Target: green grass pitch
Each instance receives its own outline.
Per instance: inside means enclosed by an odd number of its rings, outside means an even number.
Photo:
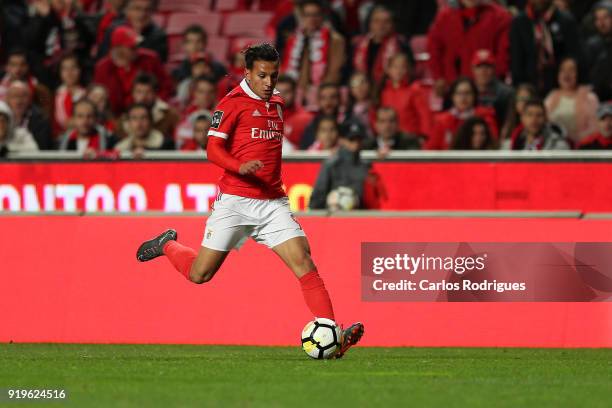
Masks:
[[[198,346],[194,345],[71,345],[49,344],[1,344],[0,349],[0,387],[5,395],[7,388],[62,388],[68,391],[68,400],[60,402],[12,402],[0,395],[0,406],[150,407],[341,407],[610,407],[612,403],[612,349],[488,349],[466,348],[354,348],[342,360],[322,361],[311,360],[297,347]]]

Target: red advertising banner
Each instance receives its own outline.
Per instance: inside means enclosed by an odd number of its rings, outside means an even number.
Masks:
[[[200,246],[205,219],[200,217],[68,216],[1,216],[0,224],[0,342],[155,343],[292,345],[299,348],[299,335],[303,327],[312,317],[305,304],[296,278],[273,252],[251,240],[238,252],[232,252],[213,280],[200,286],[189,282],[163,257],[143,264],[136,261],[135,252],[140,243],[169,227],[177,228],[179,241],[194,248]],[[366,325],[363,346],[612,347],[612,302],[372,302],[362,300],[360,247],[362,242],[534,242],[612,242],[612,220],[562,219],[436,219],[299,217],[309,239],[314,260],[332,298],[338,322],[345,324],[360,320]]]
[[[585,212],[612,212],[612,163],[553,162],[376,162],[373,167],[380,175],[388,193],[388,200],[383,203],[383,209],[394,210],[577,210]],[[149,210],[166,212],[207,211],[217,191],[216,183],[221,173],[220,169],[206,162],[185,161],[123,162],[72,162],[0,163],[0,211],[115,211],[128,212]],[[293,210],[305,209],[320,167],[320,162],[288,162],[283,164],[283,178]]]

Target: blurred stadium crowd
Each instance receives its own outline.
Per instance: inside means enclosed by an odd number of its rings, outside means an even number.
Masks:
[[[393,150],[490,150],[609,149],[612,143],[612,78],[612,1],[566,0],[455,0],[374,1],[362,0],[3,0],[0,4],[0,157],[12,152],[46,150],[77,151],[86,158],[119,157],[125,151],[141,157],[146,150],[205,150],[207,133],[216,103],[243,79],[244,65],[241,51],[250,44],[266,41],[276,44],[281,56],[281,75],[277,87],[286,101],[284,151],[334,151],[341,137],[360,138],[363,148],[377,150],[381,158]]]

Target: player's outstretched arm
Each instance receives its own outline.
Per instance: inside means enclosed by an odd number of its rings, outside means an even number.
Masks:
[[[255,160],[242,163],[237,159],[230,155],[225,146],[226,140],[222,138],[214,137],[209,137],[207,145],[207,157],[209,161],[221,167],[226,170],[241,174],[242,175],[252,174],[264,166],[260,160]]]

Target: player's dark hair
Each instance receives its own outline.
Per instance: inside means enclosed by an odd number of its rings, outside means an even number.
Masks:
[[[294,90],[295,90],[297,86],[297,84],[296,80],[292,77],[288,75],[284,74],[280,74],[282,75],[279,75],[277,83],[286,83],[290,85],[293,91]]]
[[[278,62],[280,58],[279,54],[275,47],[268,43],[263,43],[256,45],[250,46],[243,51],[247,70],[248,69],[252,69],[255,61],[261,61]]]
[[[201,35],[204,43],[207,43],[208,37],[207,33],[204,29],[200,24],[192,24],[185,28],[183,32],[183,38],[184,38],[189,34],[194,34]]]
[[[126,112],[128,116],[129,118],[129,116],[133,110],[138,109],[143,109],[146,111],[148,118],[151,123],[153,123],[153,116],[152,112],[147,105],[146,105],[142,103],[135,103],[131,105],[130,105],[127,110]]]
[[[152,75],[148,73],[142,72],[135,77],[132,85],[132,89],[134,89],[136,85],[144,85],[151,86],[154,90],[156,93],[158,90],[158,82],[155,76]]]

